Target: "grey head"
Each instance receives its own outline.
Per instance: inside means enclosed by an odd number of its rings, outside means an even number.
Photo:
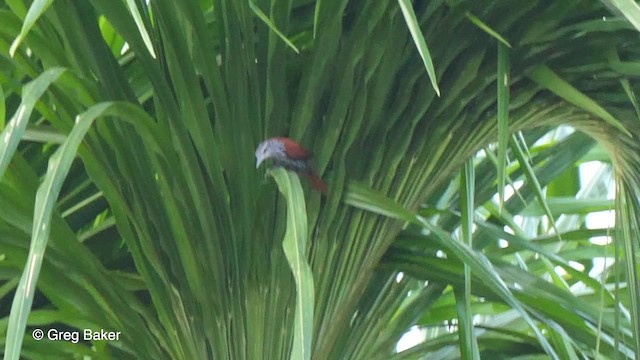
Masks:
[[[256,160],[256,168],[258,168],[265,160],[273,158],[277,159],[281,159],[286,157],[284,144],[276,138],[272,138],[266,140],[259,144],[255,152]]]

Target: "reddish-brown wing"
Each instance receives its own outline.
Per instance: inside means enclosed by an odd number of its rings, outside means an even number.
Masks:
[[[283,137],[276,138],[283,143],[287,156],[293,159],[307,159],[311,157],[312,153],[301,145],[295,141],[289,138]]]

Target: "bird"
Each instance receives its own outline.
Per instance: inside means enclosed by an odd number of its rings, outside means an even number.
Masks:
[[[312,188],[326,195],[328,191],[327,185],[314,170],[311,159],[312,153],[294,140],[286,137],[274,137],[265,140],[259,144],[255,152],[256,160],[256,169],[266,160],[271,160],[272,166],[285,168],[305,177],[309,182]]]

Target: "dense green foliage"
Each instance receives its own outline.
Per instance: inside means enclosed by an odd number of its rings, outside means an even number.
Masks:
[[[41,1],[4,0],[0,5],[0,337],[6,358],[63,359],[85,355],[100,359],[320,359],[635,358],[640,349],[638,310],[638,217],[640,210],[640,112],[634,91],[640,71],[638,32],[640,13],[634,1],[463,1],[265,0],[139,1],[135,0]],[[255,170],[254,148],[263,139],[286,134],[313,150],[315,166],[330,188],[326,197],[299,185],[293,174]],[[63,330],[104,329],[123,333],[119,341],[36,341],[31,334],[35,328]],[[587,214],[615,208],[616,228],[587,228]],[[589,183],[578,184],[578,166],[593,159],[609,164]],[[415,326],[423,330],[425,341],[409,350],[396,351],[400,337]],[[557,135],[560,124],[578,130]],[[615,182],[615,202],[607,198]]]

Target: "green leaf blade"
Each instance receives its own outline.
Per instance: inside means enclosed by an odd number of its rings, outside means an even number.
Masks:
[[[284,239],[282,245],[287,259],[291,268],[296,285],[296,307],[295,314],[293,347],[291,351],[291,359],[307,360],[311,358],[311,346],[313,327],[314,295],[314,283],[312,273],[306,257],[307,237],[307,220],[304,196],[298,176],[281,168],[271,169],[270,173],[276,181],[280,191],[285,197],[287,201],[287,225]]]
[[[544,65],[540,65],[534,69],[529,73],[529,77],[541,86],[547,89],[563,99],[594,115],[599,117],[611,125],[625,134],[631,136],[628,130],[613,116],[596,102],[590,98],[563,79],[548,67]]]
[[[29,8],[21,30],[18,36],[16,37],[11,45],[9,52],[12,57],[15,55],[15,52],[36,22],[44,13],[54,0],[35,0]]]
[[[23,95],[22,102],[16,112],[0,135],[0,177],[1,179],[8,166],[25,132],[30,117],[37,102],[53,82],[55,82],[66,70],[63,68],[51,68],[23,87]]]
[[[419,53],[422,59],[430,79],[433,88],[438,96],[440,96],[440,90],[438,86],[435,70],[427,44],[421,30],[410,0],[398,0],[401,9],[405,20]]]

